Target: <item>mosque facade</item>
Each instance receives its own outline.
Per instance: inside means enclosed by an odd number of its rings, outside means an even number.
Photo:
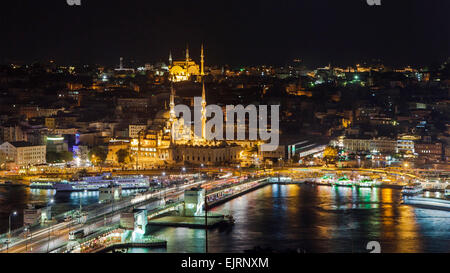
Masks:
[[[171,52],[169,54],[169,71],[172,81],[178,82],[183,81],[187,81],[195,77],[200,80],[204,75],[204,57],[203,44],[201,47],[201,57],[200,66],[191,59],[189,55],[189,49],[187,46],[185,60],[173,61]]]

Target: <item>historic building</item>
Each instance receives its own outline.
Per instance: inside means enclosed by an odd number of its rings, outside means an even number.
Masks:
[[[5,142],[0,145],[0,153],[6,162],[12,163],[18,167],[32,166],[46,163],[46,145],[33,145],[32,143],[21,141],[17,142]]]
[[[186,48],[186,56],[185,60],[175,61],[172,60],[172,53],[169,54],[169,70],[172,81],[178,82],[181,81],[186,81],[191,79],[191,77],[196,76],[199,81],[204,74],[204,57],[203,44],[201,47],[201,56],[200,67],[190,58],[189,53],[189,48]]]

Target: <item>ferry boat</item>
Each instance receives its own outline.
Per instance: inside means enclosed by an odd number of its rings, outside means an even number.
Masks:
[[[353,185],[353,181],[344,176],[344,177],[339,178],[338,180],[334,182],[334,185],[338,186],[347,187],[352,187]]]
[[[101,188],[107,187],[111,185],[111,184],[119,186],[123,189],[148,189],[150,184],[149,177],[141,175],[137,175],[117,176],[112,177],[110,173],[106,173],[99,176],[88,177],[84,177],[77,181],[62,181],[54,184],[54,189],[61,192],[66,191],[97,191]]]
[[[433,198],[428,198],[413,196],[407,196],[403,198],[402,204],[411,205],[423,208],[432,209],[443,210],[450,211],[450,201],[445,199]]]
[[[49,181],[42,181],[36,180],[38,181],[32,181],[29,186],[31,190],[32,189],[54,189],[54,184],[55,184],[60,181],[56,181],[53,182]]]
[[[405,195],[416,195],[423,192],[423,188],[420,183],[409,186],[404,186],[402,190],[402,194]]]
[[[375,180],[373,180],[368,178],[364,178],[355,183],[355,186],[358,187],[369,188],[376,187],[380,186],[381,183]]]
[[[321,177],[316,179],[315,182],[315,184],[320,185],[328,185],[328,186],[332,184],[335,178],[333,176],[329,175],[325,175]]]

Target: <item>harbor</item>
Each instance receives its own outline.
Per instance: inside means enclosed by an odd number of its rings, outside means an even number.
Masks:
[[[74,191],[69,193],[80,197],[97,196],[97,202],[83,207],[83,213],[79,213],[81,209],[50,216],[52,221],[46,223],[44,228],[37,226],[31,227],[33,238],[45,237],[52,229],[61,230],[51,236],[47,246],[41,243],[33,246],[33,251],[64,252],[112,252],[135,249],[155,249],[155,251],[173,251],[172,239],[164,235],[159,236],[160,232],[169,229],[187,229],[199,232],[207,230],[213,234],[225,230],[232,231],[244,221],[229,205],[243,200],[257,192],[265,192],[267,188],[276,189],[289,188],[308,189],[327,193],[329,188],[333,194],[357,196],[361,194],[367,195],[370,201],[355,201],[350,207],[337,205],[341,210],[354,209],[375,209],[381,206],[377,201],[380,193],[399,195],[401,206],[438,211],[448,211],[449,204],[435,199],[443,200],[446,196],[442,193],[423,190],[408,195],[408,187],[401,184],[369,179],[366,175],[361,175],[359,180],[343,175],[304,176],[280,174],[266,175],[262,177],[234,176],[230,173],[214,179],[206,180],[183,181],[173,180],[172,184],[157,188],[163,180],[154,180],[152,187],[142,193],[137,192],[128,196],[116,196],[112,191],[103,193],[104,187],[99,191]],[[33,239],[22,239],[10,241],[9,251],[23,251],[23,241],[34,245]],[[69,239],[64,239],[63,233],[80,232],[80,227],[84,227],[82,236],[75,239],[79,246]],[[119,232],[103,232],[105,227],[115,227]],[[40,189],[39,191],[56,191],[58,195],[70,192]],[[20,230],[13,233],[20,235]],[[109,235],[121,233],[120,236]]]

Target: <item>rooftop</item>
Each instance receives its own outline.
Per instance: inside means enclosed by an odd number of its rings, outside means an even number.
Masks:
[[[9,143],[17,148],[22,147],[38,146],[42,146],[40,145],[36,145],[32,143],[24,141],[19,141],[15,142],[11,142]]]

